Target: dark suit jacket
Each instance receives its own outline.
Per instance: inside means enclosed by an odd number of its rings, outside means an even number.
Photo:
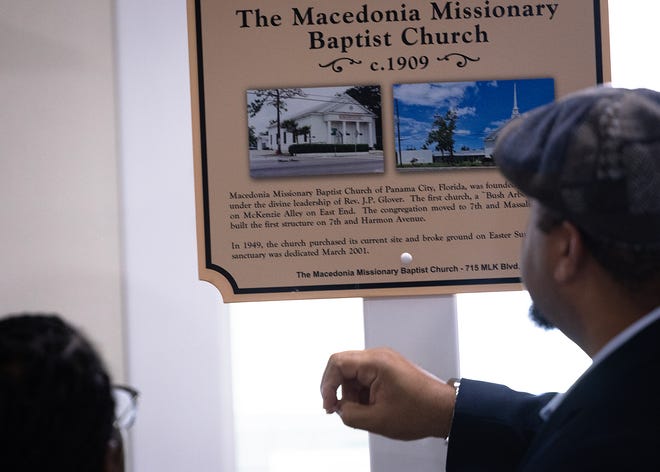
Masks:
[[[465,380],[461,382],[449,443],[447,463],[447,471],[521,471],[530,472],[599,471],[660,471],[660,321],[656,321],[636,335],[581,378],[546,422],[540,419],[539,411],[552,398],[553,394],[537,396],[513,391],[501,385]]]

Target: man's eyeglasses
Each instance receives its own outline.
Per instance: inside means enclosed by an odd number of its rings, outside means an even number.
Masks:
[[[137,400],[139,395],[138,391],[131,387],[123,385],[114,385],[112,389],[113,395],[115,402],[115,416],[114,425],[117,429],[125,431],[129,429],[134,423],[137,413]]]

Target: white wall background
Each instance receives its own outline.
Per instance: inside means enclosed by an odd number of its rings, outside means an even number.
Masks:
[[[126,378],[143,392],[139,418],[134,431],[134,471],[233,471],[233,455],[226,309],[214,288],[197,281],[195,248],[185,0],[0,0],[0,287],[0,312],[31,310],[60,311],[80,326],[96,341],[117,380]],[[654,0],[611,0],[610,5],[613,75],[614,85],[660,89],[660,65],[653,55],[660,5]]]
[[[142,392],[139,420],[133,429],[134,471],[233,471],[233,454],[229,352],[226,308],[215,288],[198,280],[195,229],[186,11],[185,0],[116,0],[118,102],[122,207],[124,288],[129,378]]]
[[[53,2],[38,0],[0,0],[0,315],[20,311],[60,312],[92,336],[117,379],[124,377],[120,288],[120,258],[115,120],[113,2],[109,0],[60,0]]]
[[[37,310],[60,313],[80,327],[95,341],[117,381],[129,381],[142,392],[139,419],[133,431],[133,471],[233,471],[232,414],[222,399],[231,399],[224,308],[215,289],[197,280],[192,177],[185,0],[133,1],[89,0],[0,0],[0,268],[0,315],[16,311]]]

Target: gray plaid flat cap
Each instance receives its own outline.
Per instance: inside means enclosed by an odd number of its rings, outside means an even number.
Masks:
[[[524,193],[560,213],[594,238],[619,245],[641,247],[660,247],[660,93],[644,89],[630,90],[600,86],[577,92],[531,112],[507,125],[498,138],[493,156],[503,175]]]

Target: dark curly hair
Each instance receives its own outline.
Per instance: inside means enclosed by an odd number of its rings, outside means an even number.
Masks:
[[[56,315],[34,314],[19,314],[0,319],[0,470],[28,472],[37,471],[80,471],[91,472],[102,471],[109,440],[113,431],[114,407],[110,378],[100,358],[91,345],[82,335]]]

